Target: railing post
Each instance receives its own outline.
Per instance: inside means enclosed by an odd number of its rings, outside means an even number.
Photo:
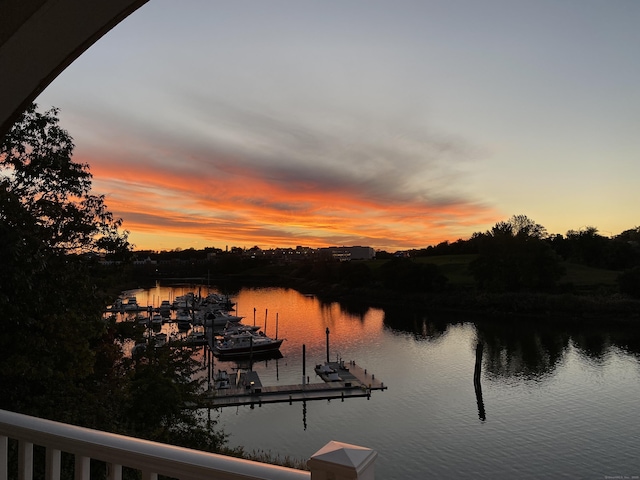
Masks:
[[[367,448],[334,441],[328,443],[308,460],[307,465],[311,472],[311,480],[374,480],[374,464],[377,456],[377,452]]]

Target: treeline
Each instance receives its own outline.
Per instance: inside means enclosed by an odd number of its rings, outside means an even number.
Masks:
[[[454,242],[445,241],[437,245],[410,251],[410,256],[421,257],[437,255],[480,254],[488,244],[497,239],[510,237],[519,242],[540,240],[558,255],[562,260],[591,267],[615,270],[625,270],[640,266],[640,227],[634,227],[612,237],[606,237],[599,234],[596,227],[587,227],[581,230],[569,230],[565,235],[559,234],[548,235],[544,227],[537,224],[523,215],[517,215],[506,221],[497,223],[490,231],[474,233],[468,240],[460,239]]]
[[[420,249],[397,253],[377,252],[377,260],[373,262],[360,261],[338,262],[316,257],[301,256],[293,257],[247,256],[245,251],[218,252],[216,256],[208,256],[206,251],[185,250],[178,252],[164,252],[164,256],[155,256],[161,264],[138,268],[138,274],[149,275],[197,275],[218,281],[219,277],[260,272],[273,284],[302,281],[323,288],[344,289],[365,288],[412,293],[442,292],[456,288],[437,265],[437,257],[463,255],[473,259],[468,266],[468,274],[473,278],[475,291],[497,293],[529,292],[562,293],[572,292],[572,285],[563,280],[566,265],[571,264],[619,272],[616,292],[640,299],[640,226],[627,230],[611,238],[600,235],[594,226],[578,231],[570,230],[564,235],[557,234],[549,235],[544,227],[524,215],[516,215],[507,220],[497,223],[488,231],[474,233],[469,239],[446,242]]]
[[[327,262],[310,262],[300,266],[292,274],[306,281],[350,288],[381,288],[398,292],[417,293],[442,292],[456,288],[437,265],[435,257],[447,255],[465,255],[474,259],[468,263],[468,272],[474,280],[475,292],[506,293],[528,292],[533,293],[563,293],[572,292],[571,285],[562,282],[567,262],[595,268],[618,271],[618,292],[634,298],[640,298],[640,228],[628,230],[613,238],[602,237],[593,226],[580,231],[570,231],[565,235],[548,235],[544,227],[523,215],[517,215],[506,221],[499,222],[488,231],[474,234],[468,239],[407,252],[402,255],[378,254],[376,262],[384,261],[378,268],[372,268],[372,263],[358,262],[331,263]]]
[[[545,291],[554,291],[564,273],[562,261],[595,268],[619,271],[618,283],[621,293],[640,298],[640,226],[627,230],[611,238],[600,235],[596,227],[588,227],[579,231],[571,230],[564,235],[559,234],[549,235],[544,227],[524,215],[516,215],[505,221],[499,222],[489,231],[473,234],[470,239],[452,243],[444,242],[436,246],[413,252],[417,257],[448,254],[474,254],[478,256],[469,266],[479,288],[492,291],[518,291],[522,290]]]

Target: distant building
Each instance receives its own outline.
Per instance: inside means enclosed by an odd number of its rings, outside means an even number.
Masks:
[[[343,246],[341,247],[327,247],[318,249],[321,256],[333,258],[340,261],[361,260],[370,260],[375,258],[375,251],[372,247],[357,246],[347,247]]]
[[[146,257],[148,258],[141,260],[137,260],[137,259],[133,261],[133,265],[139,266],[140,265],[157,265],[158,262],[156,260],[152,260],[150,257]]]

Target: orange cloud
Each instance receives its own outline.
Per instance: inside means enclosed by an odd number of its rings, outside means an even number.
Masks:
[[[331,245],[366,245],[391,251],[429,246],[442,241],[468,237],[473,231],[480,231],[504,217],[486,206],[462,197],[435,195],[431,198],[423,191],[405,188],[414,173],[393,171],[362,175],[334,166],[295,164],[273,165],[259,158],[196,149],[171,153],[157,146],[153,148],[130,148],[124,152],[117,149],[81,152],[80,161],[90,164],[95,192],[105,194],[108,208],[124,221],[124,228],[131,232],[130,239],[139,249],[160,249],[234,245],[239,246],[283,247],[301,245],[315,247]]]

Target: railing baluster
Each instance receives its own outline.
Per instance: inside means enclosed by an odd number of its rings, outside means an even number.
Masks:
[[[0,436],[0,480],[8,480],[8,436]]]
[[[60,480],[61,470],[61,451],[50,447],[46,449],[46,480]]]
[[[111,480],[122,480],[122,465],[108,463],[107,466],[108,479]]]
[[[19,441],[19,471],[18,475],[20,480],[32,480],[33,476],[33,443],[25,441]]]
[[[143,471],[142,474],[142,480],[158,480],[158,475],[159,474],[146,471]]]
[[[90,458],[85,456],[77,455],[75,457],[75,474],[74,476],[75,480],[90,480]]]

